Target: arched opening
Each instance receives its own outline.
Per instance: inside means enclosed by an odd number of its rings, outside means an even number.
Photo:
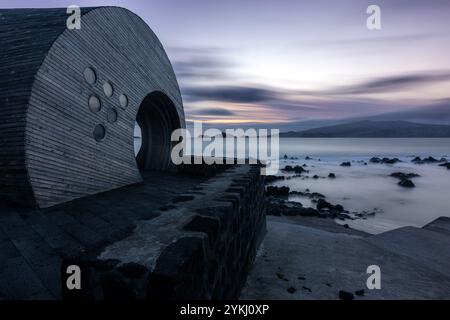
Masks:
[[[161,92],[153,92],[146,97],[141,104],[136,118],[135,137],[140,130],[141,140],[141,145],[138,149],[139,142],[135,140],[135,152],[138,148],[136,159],[138,167],[142,171],[164,171],[174,169],[170,158],[172,146],[171,138],[172,132],[176,129],[180,128],[180,120],[175,107],[170,98]]]

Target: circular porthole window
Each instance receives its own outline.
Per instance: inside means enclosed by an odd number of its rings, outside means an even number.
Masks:
[[[108,110],[107,114],[107,118],[108,122],[113,123],[117,121],[118,117],[118,112],[114,109],[112,108]]]
[[[127,95],[123,94],[121,96],[120,94],[119,101],[120,105],[122,108],[126,108],[128,105],[128,99]]]
[[[112,97],[114,92],[114,90],[112,84],[108,81],[103,84],[103,90],[106,97]]]
[[[96,96],[95,95],[91,95],[89,98],[88,104],[91,111],[95,113],[99,112],[101,109],[101,103],[100,99]]]
[[[96,73],[94,69],[90,67],[89,67],[85,69],[83,75],[84,73],[84,78],[87,83],[91,84],[95,84],[97,79]]]
[[[95,139],[95,140],[99,142],[100,141],[104,139],[106,134],[106,129],[103,125],[99,124],[97,125],[96,125],[93,132],[93,136]]]

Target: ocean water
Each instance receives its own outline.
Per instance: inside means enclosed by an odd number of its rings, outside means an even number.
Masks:
[[[372,216],[355,220],[336,220],[337,223],[345,223],[353,228],[375,234],[405,226],[421,227],[441,216],[450,216],[450,171],[435,164],[426,164],[418,165],[410,162],[416,156],[425,157],[432,156],[438,159],[445,157],[450,161],[450,139],[446,138],[341,138],[280,138],[280,158],[286,155],[297,159],[281,160],[280,168],[290,165],[307,165],[310,172],[305,176],[319,175],[321,179],[297,178],[273,183],[279,186],[285,185],[296,191],[308,190],[324,194],[330,203],[343,205],[345,209],[351,212],[377,212]],[[421,176],[413,179],[416,188],[408,189],[398,186],[399,180],[389,176],[393,172],[416,173]],[[403,162],[392,165],[368,163],[372,156],[398,158]],[[314,206],[310,199],[294,196],[289,200],[301,202],[305,207]],[[352,161],[352,167],[341,167],[340,164],[345,161]],[[141,139],[135,138],[135,151],[139,150]],[[326,178],[331,171],[337,175],[336,179]],[[305,160],[306,156],[312,159]]]
[[[415,164],[410,161],[416,156],[425,157],[432,156],[439,159],[450,155],[450,139],[419,139],[415,138],[391,139],[364,138],[360,139],[328,138],[288,138],[280,140],[280,156],[297,157],[298,159],[281,160],[280,168],[286,165],[306,164],[309,171],[308,176],[319,175],[320,179],[304,178],[294,178],[290,180],[278,181],[275,185],[287,185],[292,190],[318,192],[324,194],[329,202],[342,204],[347,211],[354,212],[377,212],[365,219],[348,220],[335,222],[349,224],[350,227],[375,234],[405,226],[421,227],[441,216],[450,216],[450,170],[435,164]],[[398,186],[399,180],[388,175],[395,172],[416,173],[421,176],[412,180],[417,187],[409,189]],[[403,161],[394,165],[368,163],[372,156],[385,157],[397,157]],[[291,201],[299,201],[305,206],[314,206],[308,198],[291,197]],[[352,161],[352,167],[339,166],[344,161]],[[326,178],[330,172],[336,173],[336,179]],[[311,157],[310,161],[304,158]]]

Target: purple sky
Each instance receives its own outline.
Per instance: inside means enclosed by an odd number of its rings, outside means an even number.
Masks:
[[[284,126],[294,122],[318,119],[335,119],[396,112],[439,105],[448,117],[450,110],[446,105],[450,105],[450,0],[394,0],[387,1],[345,0],[339,1],[307,0],[145,0],[111,1],[0,0],[0,7],[62,7],[72,4],[83,6],[114,5],[128,8],[143,18],[155,32],[165,46],[177,74],[183,95],[188,120],[204,120],[219,125],[229,124],[268,123]],[[366,9],[369,4],[380,5],[382,13],[382,31],[369,31],[366,27]]]

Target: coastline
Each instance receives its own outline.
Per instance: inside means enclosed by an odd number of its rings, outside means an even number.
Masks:
[[[267,217],[268,233],[259,251],[255,262],[241,295],[241,300],[335,300],[339,299],[354,300],[403,299],[450,299],[450,277],[448,273],[450,266],[450,256],[448,250],[450,243],[450,218],[441,218],[422,228],[406,227],[378,235],[358,234],[348,229],[334,225],[332,221],[309,217],[297,217],[293,219],[286,217]],[[369,290],[366,285],[368,275],[366,271],[370,265],[379,265],[382,275],[382,290]],[[431,249],[427,243],[431,242],[435,244]]]
[[[450,187],[447,177],[448,160],[445,154],[437,153],[420,158],[413,155],[393,157],[349,156],[298,156],[293,152],[281,157],[279,175],[268,177],[268,188],[274,190],[273,209],[271,215],[296,215],[291,209],[287,214],[283,214],[283,206],[300,206],[306,209],[317,209],[318,204],[327,210],[319,210],[322,217],[335,206],[342,207],[333,214],[328,214],[328,218],[333,218],[337,223],[362,231],[375,234],[406,226],[421,227],[439,217],[449,215],[443,206],[446,202],[446,192]],[[297,215],[313,215],[320,216],[317,212],[302,210]],[[286,192],[277,194],[277,188],[290,188]],[[276,206],[281,206],[281,212],[276,212]]]

